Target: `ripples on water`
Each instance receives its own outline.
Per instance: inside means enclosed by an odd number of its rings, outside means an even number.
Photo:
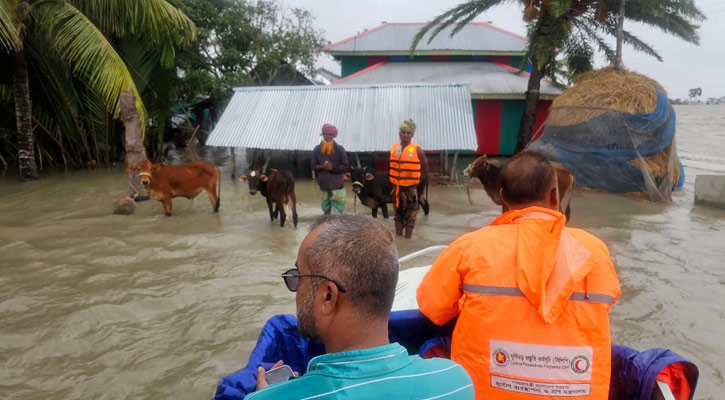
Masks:
[[[0,181],[0,399],[168,398],[195,399],[210,398],[220,377],[243,367],[264,321],[276,313],[294,313],[294,296],[285,289],[278,274],[292,266],[307,224],[320,214],[315,183],[303,180],[297,184],[300,224],[296,230],[271,225],[263,198],[249,195],[245,185],[223,179],[220,214],[214,214],[204,194],[194,200],[174,199],[174,217],[166,218],[158,201],[142,202],[132,217],[110,215],[116,200],[123,195],[127,181],[121,168],[110,171],[79,171],[53,174],[36,183],[19,184],[10,176]],[[725,332],[725,276],[722,265],[725,236],[725,211],[692,205],[695,173],[725,174],[725,107],[721,106],[678,107],[678,147],[687,175],[685,190],[677,194],[673,205],[657,205],[601,193],[578,192],[573,201],[573,225],[589,230],[607,242],[619,272],[623,294],[611,312],[613,341],[640,349],[665,346],[695,361],[701,370],[697,399],[717,399],[725,388],[725,345],[721,338]],[[431,215],[420,217],[414,240],[398,243],[401,255],[433,244],[448,243],[461,234],[485,225],[500,213],[481,190],[473,190],[474,206],[469,205],[464,188],[431,187]],[[229,176],[227,155],[221,151],[211,151],[207,157],[222,165],[223,176]],[[354,207],[348,190],[348,211]],[[358,204],[357,212],[368,212]]]

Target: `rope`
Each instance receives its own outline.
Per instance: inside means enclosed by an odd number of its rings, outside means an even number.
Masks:
[[[129,192],[136,192],[132,195],[129,195],[128,197],[135,201],[136,197],[140,194],[140,191],[133,185],[132,180],[132,176],[133,175],[129,174],[128,182],[130,190]]]

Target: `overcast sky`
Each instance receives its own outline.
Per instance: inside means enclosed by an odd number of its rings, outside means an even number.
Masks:
[[[695,0],[699,7],[709,18],[700,25],[700,46],[695,46],[658,31],[631,23],[625,23],[625,28],[653,46],[663,58],[663,62],[636,52],[626,46],[624,50],[624,62],[626,67],[654,78],[666,88],[671,98],[686,98],[690,88],[699,87],[703,88],[703,98],[725,96],[725,0]],[[421,22],[431,20],[442,12],[460,4],[463,0],[282,0],[287,6],[305,8],[311,11],[315,18],[315,26],[324,32],[325,40],[335,42],[377,26],[384,22]],[[525,36],[525,26],[521,18],[521,7],[517,4],[510,2],[479,15],[477,21],[491,21],[494,25]],[[328,56],[320,59],[319,65],[339,73],[339,65]],[[605,63],[600,61],[600,67]]]

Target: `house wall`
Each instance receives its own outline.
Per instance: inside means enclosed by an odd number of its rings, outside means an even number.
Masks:
[[[515,149],[520,120],[524,110],[525,100],[509,100],[487,99],[485,100],[472,100],[475,127],[478,143],[477,154],[501,155],[512,155]],[[548,114],[548,110],[551,104],[551,100],[541,100],[538,105],[536,122],[534,128],[534,138],[540,136],[542,128]]]

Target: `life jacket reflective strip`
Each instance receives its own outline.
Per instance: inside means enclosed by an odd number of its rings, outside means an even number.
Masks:
[[[525,297],[524,295],[518,287],[510,287],[488,286],[480,285],[464,284],[463,287],[464,291],[471,293],[482,294],[520,297]],[[613,296],[598,293],[574,292],[569,298],[570,301],[580,301],[596,303],[614,304],[615,300]]]
[[[619,283],[606,246],[597,238],[581,230],[562,227],[561,242],[566,260],[580,260],[586,267],[586,275],[573,280],[565,298],[558,303],[560,310],[553,319],[540,314],[541,309],[524,291],[539,287],[531,279],[547,279],[545,275],[536,275],[548,247],[537,248],[534,244],[547,240],[553,223],[562,223],[560,213],[536,208],[525,212],[553,213],[556,220],[529,215],[511,222],[503,222],[463,236],[450,245],[437,259],[417,289],[417,299],[420,311],[439,326],[459,315],[452,338],[451,358],[465,368],[473,380],[477,399],[603,399],[607,399],[611,369],[611,342],[608,310],[620,294]],[[558,292],[536,292],[535,300],[545,302]],[[563,272],[554,268],[549,277],[554,277]],[[522,280],[528,280],[529,286],[523,285]]]

